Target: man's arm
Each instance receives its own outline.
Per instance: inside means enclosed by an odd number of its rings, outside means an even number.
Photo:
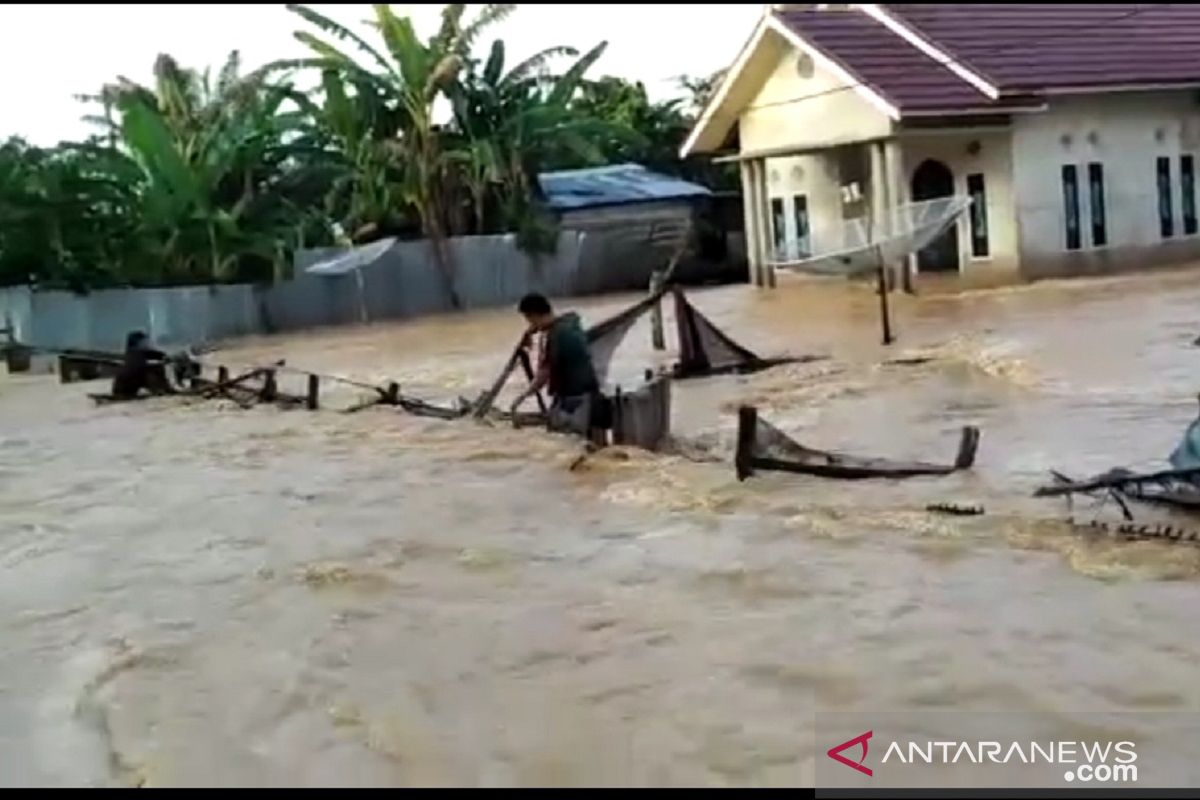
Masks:
[[[526,399],[532,396],[543,388],[549,381],[549,370],[543,359],[532,381],[529,385],[516,399],[511,406],[511,410],[515,411]]]

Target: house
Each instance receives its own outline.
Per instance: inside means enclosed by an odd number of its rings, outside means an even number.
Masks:
[[[821,4],[769,6],[684,144],[681,155],[708,154],[740,163],[751,271],[756,284],[774,285],[775,265],[833,248],[848,219],[950,194],[970,197],[973,203],[949,230],[905,264],[907,274],[943,272],[973,283],[1098,273],[1200,258],[1195,162],[1200,143],[1200,6],[1179,4]],[[845,190],[858,185],[860,201]]]
[[[740,198],[716,194],[704,186],[652,171],[639,164],[621,164],[609,166],[541,173],[538,178],[548,207],[556,214],[562,229],[583,231],[595,239],[602,239],[613,259],[653,260],[650,270],[661,268],[668,262],[689,236],[700,239],[702,253],[677,266],[676,275],[687,282],[721,278],[721,273],[733,269],[745,280],[744,244],[741,235]],[[732,215],[738,217],[732,231],[726,223]]]

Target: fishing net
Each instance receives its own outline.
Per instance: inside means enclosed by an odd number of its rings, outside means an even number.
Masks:
[[[805,447],[793,439],[781,430],[759,416],[756,422],[752,447],[750,455],[755,458],[762,458],[783,461],[809,461],[815,456],[827,457],[828,454]]]
[[[589,350],[597,379],[600,384],[604,384],[615,351],[624,340],[636,322],[659,302],[665,293],[665,289],[652,295],[623,311],[589,328],[586,332]]]
[[[894,263],[926,247],[954,224],[972,202],[970,197],[957,195],[903,204],[890,209],[875,221],[862,218],[846,220],[823,234],[815,247],[806,236],[803,241],[792,238],[771,249],[767,261],[779,268],[815,274],[851,276],[874,272],[883,264]]]
[[[780,357],[764,358],[733,340],[706,317],[688,301],[683,291],[676,287],[674,291],[676,321],[679,341],[680,360],[675,369],[675,377],[682,378],[732,372],[744,374],[790,363],[802,363],[817,360],[819,356]]]
[[[676,379],[725,372],[752,372],[783,364],[816,360],[816,356],[763,358],[734,341],[697,310],[687,299],[682,289],[675,287],[669,290],[674,295],[680,358],[674,372]],[[587,328],[586,335],[594,371],[600,384],[604,385],[615,353],[637,322],[660,302],[668,290],[664,288],[607,319]],[[480,417],[488,412],[519,362],[519,354],[524,350],[518,346],[494,384],[481,395],[475,406],[475,416]]]
[[[680,361],[676,371],[677,376],[711,373],[754,364],[763,361],[756,354],[735,342],[720,330],[689,303],[681,289],[675,288],[673,292],[679,343]]]

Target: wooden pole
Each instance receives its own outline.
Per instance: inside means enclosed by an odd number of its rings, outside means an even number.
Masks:
[[[620,385],[616,385],[612,401],[612,436],[613,444],[624,444],[626,441],[624,415],[624,405],[622,391]]]
[[[655,304],[652,310],[651,325],[651,336],[653,350],[662,351],[666,350],[663,322],[662,302],[661,297]],[[664,271],[654,271],[651,276],[649,289],[651,297],[660,294],[665,278]]]
[[[528,351],[522,348],[518,353],[518,358],[528,381],[533,382],[535,377]],[[544,399],[539,389],[535,394],[536,401],[540,412],[544,414],[548,411]]]
[[[399,405],[399,399],[400,387],[398,383],[394,382],[389,382],[383,394],[383,400],[392,406]]]
[[[743,481],[748,477],[754,474],[753,461],[753,454],[757,421],[757,408],[750,406],[741,406],[738,411],[738,428],[735,461],[735,467],[738,480]]]
[[[217,385],[223,385],[227,383],[229,379],[229,372],[226,366],[218,366],[217,381]]]
[[[880,297],[880,305],[882,336],[882,343],[886,346],[891,344],[894,340],[892,333],[888,298],[889,290],[887,276],[881,248],[877,244],[876,249],[878,265],[878,289]]]
[[[306,406],[308,410],[317,410],[319,406],[319,388],[320,380],[317,375],[309,375],[307,385]]]
[[[264,377],[263,386],[260,392],[260,399],[265,402],[273,402],[276,398],[278,393],[277,388],[276,378],[274,370],[266,370]]]

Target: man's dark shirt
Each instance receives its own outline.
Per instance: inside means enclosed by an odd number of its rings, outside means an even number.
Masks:
[[[547,331],[545,359],[549,369],[548,391],[554,398],[583,396],[599,391],[599,384],[594,370],[585,332],[578,315],[572,311],[555,319]]]

